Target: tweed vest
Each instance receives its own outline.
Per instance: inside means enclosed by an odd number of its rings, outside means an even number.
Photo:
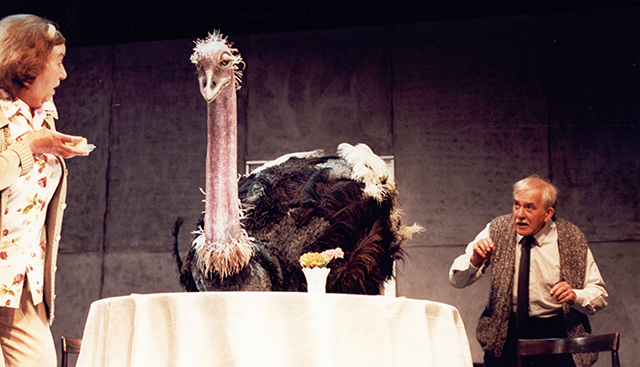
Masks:
[[[496,218],[490,224],[490,236],[495,244],[495,250],[490,259],[492,266],[491,285],[489,301],[478,323],[476,336],[484,351],[498,357],[502,352],[507,335],[508,323],[512,307],[513,282],[515,267],[516,233],[511,214],[507,214]],[[560,264],[561,281],[566,281],[575,289],[583,289],[585,277],[588,245],[584,234],[574,225],[562,219],[557,219],[556,223],[558,234],[558,244]],[[563,304],[563,308],[568,336],[575,337],[588,335],[591,331],[588,319],[586,315],[572,308],[567,304]],[[597,353],[573,355],[577,367],[591,366],[597,358]]]

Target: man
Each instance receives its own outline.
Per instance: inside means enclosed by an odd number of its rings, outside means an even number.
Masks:
[[[554,186],[533,175],[518,182],[513,186],[513,204],[512,213],[495,218],[467,247],[465,253],[455,260],[450,270],[449,279],[453,286],[460,288],[470,285],[483,276],[488,266],[492,265],[491,285],[489,301],[478,323],[477,338],[485,352],[485,366],[517,366],[517,338],[528,338],[575,337],[587,335],[591,332],[587,316],[593,314],[606,306],[608,297],[603,280],[582,232],[574,225],[564,220],[554,218],[557,190]],[[529,357],[524,365],[531,366],[591,366],[597,358],[597,354],[576,354],[539,357]],[[523,280],[520,285],[522,307],[518,315],[519,277]],[[529,262],[529,272],[525,270]]]

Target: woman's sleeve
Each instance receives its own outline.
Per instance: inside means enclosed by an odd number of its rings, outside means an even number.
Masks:
[[[3,190],[12,184],[21,176],[25,175],[33,169],[34,165],[33,156],[28,146],[22,142],[15,142],[7,149],[0,153],[0,190]]]

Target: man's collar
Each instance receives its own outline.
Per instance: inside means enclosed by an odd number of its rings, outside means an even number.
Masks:
[[[536,245],[541,246],[544,242],[547,237],[550,233],[556,226],[555,221],[552,219],[545,224],[542,229],[533,235],[536,240]],[[522,239],[524,236],[521,235],[516,232],[516,243],[520,243]]]

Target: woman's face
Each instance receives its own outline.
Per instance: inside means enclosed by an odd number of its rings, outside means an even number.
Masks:
[[[23,101],[32,108],[39,108],[55,94],[55,88],[59,86],[61,80],[65,79],[67,75],[66,71],[63,65],[63,61],[66,51],[66,46],[62,44],[53,47],[49,58],[42,72],[36,78],[30,87],[22,91],[17,97]]]

